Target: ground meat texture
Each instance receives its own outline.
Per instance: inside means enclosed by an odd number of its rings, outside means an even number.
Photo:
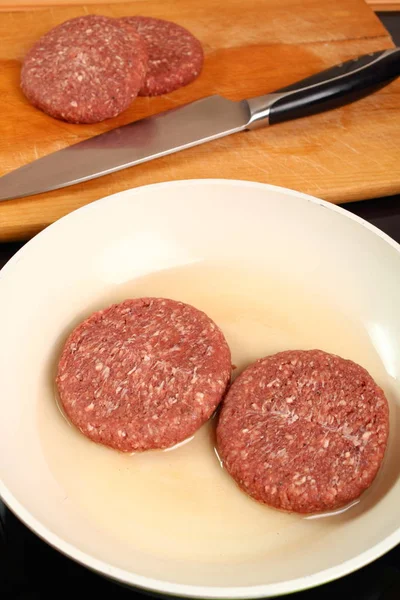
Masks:
[[[56,381],[62,406],[70,420],[85,435],[94,441],[124,452],[139,451],[171,447],[191,436],[210,418],[220,402],[230,381],[231,369],[230,350],[221,331],[207,315],[193,307],[180,302],[159,298],[130,299],[94,314],[78,326],[68,337],[60,358]]]
[[[217,442],[219,455],[226,469],[244,491],[256,500],[276,508],[299,513],[312,513],[337,509],[356,499],[370,486],[378,471],[384,456],[389,430],[389,413],[388,404],[384,394],[364,368],[351,361],[317,350],[304,351],[287,351],[261,359],[245,369],[232,385],[223,403],[217,430]]]
[[[73,123],[95,123],[116,116],[127,108],[138,93],[144,81],[148,59],[144,44],[129,25],[122,25],[119,21],[98,15],[89,15],[69,20],[54,28],[40,38],[24,58],[21,74],[21,88],[28,100],[35,106],[51,116]]]
[[[165,20],[140,16],[121,18],[122,22],[127,23],[132,26],[144,42],[149,56],[149,65],[144,84],[138,94],[145,96],[153,96],[171,92],[193,81],[200,74],[204,61],[203,51],[200,41],[187,30],[181,26]]]

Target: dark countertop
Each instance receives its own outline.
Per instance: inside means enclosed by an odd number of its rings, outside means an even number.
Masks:
[[[138,591],[125,589],[94,574],[55,551],[29,531],[0,501],[0,597],[6,600],[38,600],[51,599],[58,595],[60,583],[66,595],[72,594],[77,590],[88,593],[90,597],[129,598],[147,598]],[[298,600],[335,600],[341,595],[346,595],[352,600],[400,600],[400,545],[380,559],[353,574],[334,582],[312,590],[280,598]],[[347,204],[343,207],[372,223],[400,243],[400,196]],[[379,15],[398,45],[400,45],[400,13],[383,13]],[[0,244],[0,269],[23,244],[23,243]]]

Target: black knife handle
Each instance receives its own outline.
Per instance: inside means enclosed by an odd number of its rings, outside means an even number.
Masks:
[[[323,112],[355,101],[383,87],[400,75],[400,48],[396,48],[365,55],[333,67],[265,96],[253,98],[248,101],[251,112],[250,128],[271,124],[275,124]]]

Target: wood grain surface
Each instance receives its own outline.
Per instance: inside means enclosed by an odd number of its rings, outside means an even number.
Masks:
[[[0,10],[23,10],[35,8],[35,9],[50,6],[57,6],[65,4],[73,5],[77,5],[81,4],[81,0],[5,0],[0,0]],[[375,11],[393,11],[400,10],[400,0],[365,0],[368,5]],[[86,5],[96,4],[98,0],[89,0]]]
[[[0,175],[39,157],[122,124],[216,93],[235,100],[267,93],[346,59],[392,46],[391,38],[369,7],[361,0],[252,0],[244,4],[242,0],[226,0],[222,5],[211,0],[173,0],[139,0],[121,4],[67,6],[38,10],[4,12],[0,14],[0,97],[4,108],[0,114]],[[400,192],[399,148],[400,130],[400,82],[395,82],[371,96],[351,105],[324,114],[255,131],[238,134],[86,183],[33,197],[0,203],[0,240],[26,238],[77,207],[104,196],[124,189],[161,181],[190,178],[220,177],[261,181],[293,188],[336,202],[356,200]],[[89,13],[113,16],[144,14],[171,19],[189,28],[203,43],[206,56],[204,70],[196,82],[171,94],[156,98],[139,98],[125,113],[114,119],[95,125],[72,125],[52,119],[29,105],[19,90],[20,63],[27,50],[39,36],[55,25],[71,17]]]
[[[369,5],[373,10],[378,11],[400,11],[400,0],[366,0]]]

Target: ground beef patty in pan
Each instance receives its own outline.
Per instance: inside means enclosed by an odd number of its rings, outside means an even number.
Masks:
[[[210,418],[224,395],[231,376],[231,358],[229,348],[221,331],[206,314],[187,304],[162,298],[140,298],[125,301],[95,313],[75,328],[66,341],[60,358],[56,380],[62,406],[72,423],[93,441],[127,452],[171,447],[189,437]]]
[[[149,56],[148,72],[139,94],[143,96],[153,96],[171,92],[191,82],[200,74],[203,64],[204,57],[201,42],[187,30],[180,25],[162,19],[140,16],[120,18],[122,23],[127,23],[134,28],[137,34],[142,38]]]
[[[40,38],[28,53],[24,60],[21,73],[21,87],[25,95],[32,104],[51,116],[73,123],[95,123],[116,116],[127,108],[138,93],[144,82],[148,59],[144,44],[129,25],[117,20],[97,15],[88,15],[69,20],[54,28]]]
[[[373,481],[383,460],[389,431],[388,404],[384,394],[364,368],[351,361],[317,350],[304,351],[288,351],[264,358],[249,366],[234,382],[223,403],[217,430],[217,442],[219,454],[224,466],[242,489],[255,499],[276,508],[301,513],[310,513],[337,509],[356,499]]]

